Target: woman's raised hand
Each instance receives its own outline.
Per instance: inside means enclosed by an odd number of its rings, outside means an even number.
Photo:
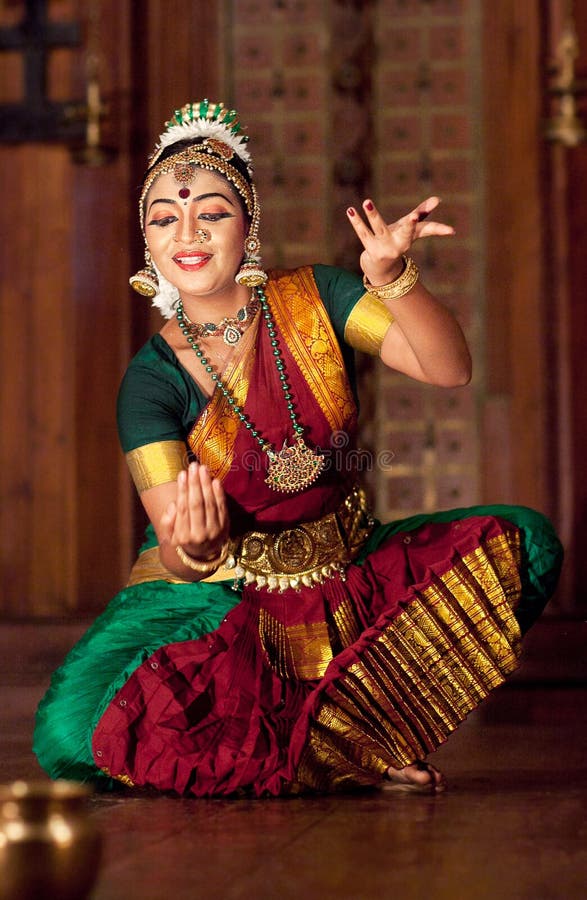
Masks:
[[[218,556],[228,536],[229,523],[224,492],[220,481],[211,477],[206,466],[193,462],[187,470],[180,473],[177,480],[177,497],[175,502],[170,503],[161,519],[159,531],[160,538],[174,547],[181,546],[186,554],[196,560],[205,561]]]
[[[365,200],[362,206],[366,222],[353,206],[347,210],[348,218],[364,248],[360,258],[360,266],[371,285],[387,284],[395,279],[402,271],[401,255],[409,252],[413,243],[420,238],[432,236],[449,236],[455,233],[452,227],[436,221],[430,221],[428,217],[440,203],[439,197],[432,196],[420,203],[417,207],[395,222],[387,224],[371,200]]]

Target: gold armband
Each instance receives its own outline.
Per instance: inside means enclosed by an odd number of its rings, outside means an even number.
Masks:
[[[168,440],[147,444],[130,451],[125,454],[128,466],[135,485],[139,493],[164,483],[175,481],[180,471],[184,470],[188,464],[188,451],[184,441],[177,440]]]

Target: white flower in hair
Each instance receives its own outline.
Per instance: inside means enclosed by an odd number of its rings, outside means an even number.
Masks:
[[[162,274],[153,261],[153,266],[157,274],[158,284],[159,287],[158,292],[152,299],[152,306],[158,308],[164,318],[170,319],[175,315],[178,301],[180,296],[177,288],[167,279]]]
[[[228,145],[249,167],[252,159],[246,147],[248,136],[242,134],[238,115],[235,110],[226,109],[223,103],[211,104],[207,99],[198,103],[190,103],[175,112],[171,120],[166,123],[166,129],[160,137],[157,147],[150,164],[152,165],[163,149],[179,141],[197,138],[212,138]]]

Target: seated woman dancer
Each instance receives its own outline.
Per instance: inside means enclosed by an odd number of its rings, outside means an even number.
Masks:
[[[67,656],[39,707],[34,746],[41,764],[51,776],[141,786],[193,796],[278,795],[378,786],[415,791],[442,790],[443,776],[424,760],[518,664],[521,635],[539,614],[556,584],[562,549],[547,519],[532,510],[507,505],[454,510],[382,524],[372,519],[355,471],[357,415],[352,350],[378,354],[384,364],[421,382],[450,387],[469,382],[471,367],[466,341],[451,313],[423,287],[409,251],[418,238],[452,235],[453,229],[430,218],[439,201],[433,196],[390,225],[370,200],[347,213],[361,246],[362,277],[323,264],[265,273],[259,257],[259,207],[247,145],[236,111],[203,100],[176,111],[159,140],[142,185],[138,212],[146,244],[146,267],[130,281],[159,308],[166,322],[131,361],[121,386],[118,411],[120,440],[151,525],[127,585]]]

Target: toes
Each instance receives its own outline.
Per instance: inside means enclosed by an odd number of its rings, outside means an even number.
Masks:
[[[413,764],[400,769],[389,767],[387,777],[386,789],[420,792],[442,792],[446,786],[444,777],[440,771],[433,766],[423,761],[418,760]]]
[[[435,767],[430,764],[426,763],[422,763],[430,775],[433,781],[436,791],[444,790],[446,787],[446,782],[443,774]]]

